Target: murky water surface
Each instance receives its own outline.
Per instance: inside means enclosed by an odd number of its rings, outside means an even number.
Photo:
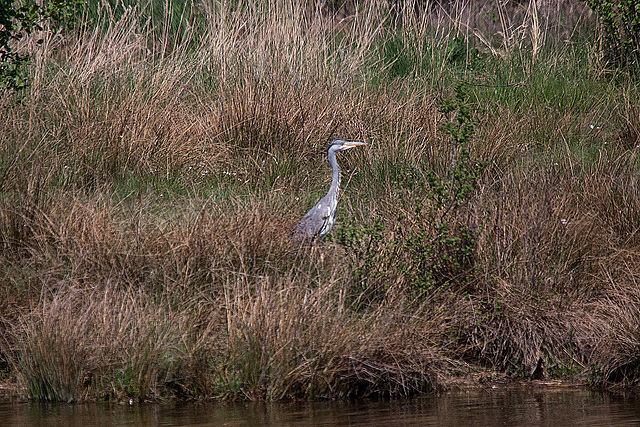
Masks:
[[[492,390],[449,393],[437,396],[428,396],[406,400],[371,400],[351,402],[322,402],[273,404],[255,403],[233,404],[210,403],[204,404],[142,404],[126,405],[108,404],[47,405],[28,403],[0,403],[0,425],[13,427],[50,426],[300,426],[308,427],[319,426],[631,426],[640,425],[640,399],[635,394],[625,395],[569,389],[555,390]]]

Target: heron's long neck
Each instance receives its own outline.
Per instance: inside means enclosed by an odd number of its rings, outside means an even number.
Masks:
[[[334,194],[336,201],[338,196],[341,178],[341,173],[340,168],[336,160],[336,152],[330,150],[328,153],[328,160],[330,165],[332,169],[332,181],[331,186],[329,190],[329,195]]]

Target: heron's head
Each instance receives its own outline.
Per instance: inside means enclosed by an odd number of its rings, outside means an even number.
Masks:
[[[332,141],[329,147],[329,150],[337,151],[341,151],[345,150],[362,145],[366,145],[366,143],[362,142],[351,142],[340,139],[335,139],[337,140]]]

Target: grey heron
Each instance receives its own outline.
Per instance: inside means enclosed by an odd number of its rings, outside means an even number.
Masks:
[[[340,139],[335,139],[329,146],[327,154],[329,163],[332,169],[332,181],[328,193],[312,208],[306,213],[299,223],[293,230],[291,234],[294,240],[300,242],[310,242],[318,239],[322,239],[332,228],[334,224],[340,188],[341,174],[340,168],[336,160],[336,152],[343,151],[361,145],[367,145],[363,142],[350,142]]]

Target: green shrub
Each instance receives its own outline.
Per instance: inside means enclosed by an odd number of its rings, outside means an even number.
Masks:
[[[640,1],[636,0],[587,0],[588,6],[598,14],[604,27],[605,41],[605,54],[608,62],[618,67],[624,67],[636,71],[639,69],[640,61]]]
[[[19,8],[13,0],[0,0],[0,89],[8,89],[14,91],[18,91],[28,86],[28,78],[25,68],[30,59],[28,54],[17,52],[14,48],[16,42],[37,31],[42,31],[44,22],[50,21],[52,31],[56,31],[61,28],[72,26],[75,21],[74,14],[75,8],[83,2],[79,0],[45,0],[42,5],[27,3]],[[42,44],[42,38],[37,42]]]
[[[406,291],[425,297],[452,286],[459,288],[466,287],[474,269],[477,244],[475,225],[469,222],[468,210],[477,189],[477,184],[483,165],[474,160],[468,146],[474,134],[475,122],[469,107],[468,88],[464,83],[455,86],[455,98],[443,101],[440,111],[445,115],[440,128],[451,143],[450,156],[441,172],[420,170],[403,165],[396,166],[397,176],[394,181],[401,206],[395,226],[384,226],[382,222],[376,221],[371,225],[358,225],[350,221],[335,231],[334,239],[349,249],[355,266],[356,294],[364,293],[370,302],[380,299],[388,289],[391,283],[402,283]]]

